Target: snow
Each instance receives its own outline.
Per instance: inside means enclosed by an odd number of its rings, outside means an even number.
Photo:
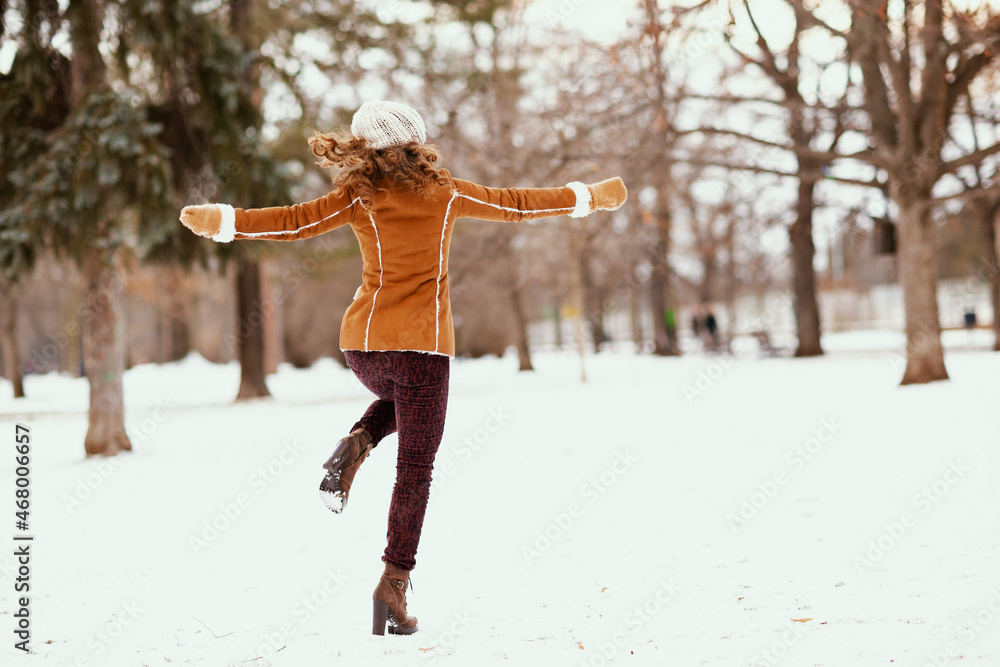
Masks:
[[[732,358],[692,355],[670,360],[617,352],[587,357],[587,384],[583,385],[575,353],[537,355],[535,373],[516,373],[516,357],[453,362],[448,422],[408,601],[421,629],[411,637],[370,635],[371,594],[377,582],[394,471],[395,435],[382,442],[362,467],[343,515],[330,513],[317,498],[323,463],[371,399],[350,373],[327,359],[304,371],[285,366],[267,379],[274,398],[233,404],[239,377],[236,364],[214,365],[195,355],[175,364],[138,366],[125,374],[127,424],[136,451],[111,459],[83,460],[87,389],[84,381],[52,374],[27,378],[27,399],[12,400],[9,384],[0,385],[0,431],[12,446],[15,422],[30,425],[32,438],[32,651],[26,656],[13,649],[8,615],[0,663],[30,666],[191,664],[212,666],[385,665],[887,665],[1000,665],[1000,483],[1000,411],[1000,356],[959,332],[947,338],[950,382],[900,388],[899,336],[854,332],[823,338],[830,355],[816,359],[758,359],[751,349]],[[0,556],[0,612],[14,610],[11,540]],[[0,472],[0,498],[11,513],[13,482],[10,447]]]

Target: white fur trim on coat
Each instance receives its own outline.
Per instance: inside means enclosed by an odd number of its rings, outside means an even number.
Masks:
[[[571,188],[576,195],[576,205],[569,217],[578,218],[586,217],[591,211],[591,205],[592,197],[589,189],[584,183],[577,181],[567,183],[567,187]]]
[[[442,356],[448,358],[453,358],[453,356],[442,352],[426,350],[395,348],[383,350],[367,350],[352,348],[341,348],[342,351],[354,351],[370,353],[387,352],[413,352],[427,355]]]
[[[221,224],[219,232],[211,238],[217,242],[230,242],[234,240],[236,231],[235,226],[235,210],[231,205],[225,204],[215,204],[219,207],[221,214]]]
[[[373,294],[372,307],[367,323],[365,332],[364,351],[369,351],[369,336],[371,321],[374,314],[377,298],[377,296],[383,285],[383,280],[384,268],[382,258],[380,241],[376,223],[372,213],[368,210],[368,215],[375,235],[376,245],[378,250],[379,268],[379,285]]]
[[[453,193],[449,201],[446,210],[443,223],[439,253],[439,272],[436,281],[436,291],[435,296],[436,306],[435,339],[435,354],[439,348],[440,332],[440,313],[441,309],[440,292],[440,286],[443,273],[443,269],[445,257],[444,251],[448,221],[452,204],[458,195],[457,191]]]

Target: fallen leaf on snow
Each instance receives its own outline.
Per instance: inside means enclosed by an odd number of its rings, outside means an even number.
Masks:
[[[807,622],[813,620],[813,618],[804,618],[800,619],[790,619],[794,622],[798,622],[802,623]]]

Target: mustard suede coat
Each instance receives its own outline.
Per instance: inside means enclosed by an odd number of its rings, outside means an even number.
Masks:
[[[372,208],[365,208],[358,199],[332,193],[315,201],[289,206],[245,210],[222,204],[222,227],[213,240],[253,239],[287,241],[309,238],[349,224],[360,244],[364,267],[362,283],[343,319],[340,335],[340,349],[368,351],[406,350],[454,356],[454,331],[449,293],[448,260],[452,235],[457,218],[510,222],[560,215],[586,216],[591,210],[591,196],[586,186],[576,182],[557,188],[490,188],[452,177],[446,170],[440,170],[448,177],[448,185],[432,185],[429,194],[417,195],[398,189],[376,194]]]

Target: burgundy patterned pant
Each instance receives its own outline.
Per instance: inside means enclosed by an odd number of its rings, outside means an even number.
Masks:
[[[450,358],[441,355],[402,351],[367,352],[348,350],[345,354],[348,365],[362,384],[379,397],[352,429],[362,427],[368,430],[375,444],[391,433],[398,432],[397,470],[388,519],[387,547],[382,560],[406,570],[413,570],[430,489],[434,459],[443,436],[449,387]]]

